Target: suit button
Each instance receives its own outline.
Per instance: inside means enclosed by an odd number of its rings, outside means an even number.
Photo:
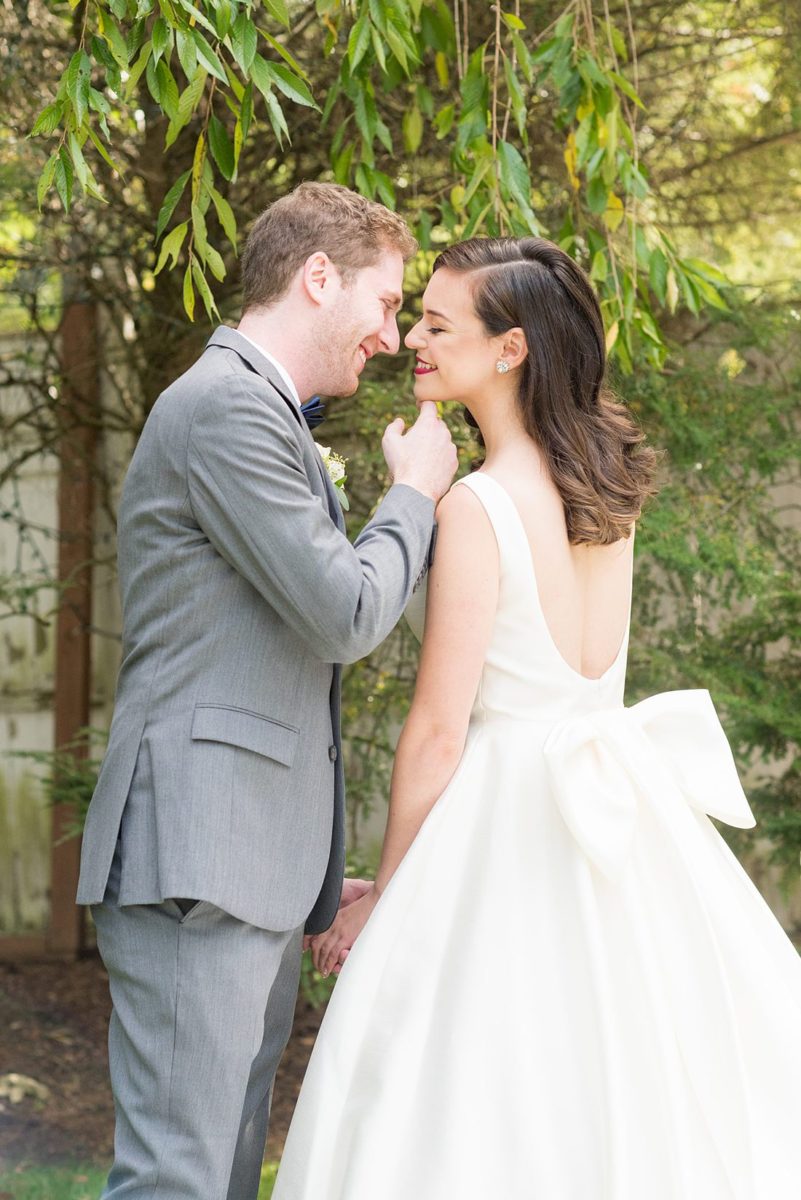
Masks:
[[[328,754],[329,758],[332,763],[336,761],[338,756],[337,748],[334,744],[329,747]]]

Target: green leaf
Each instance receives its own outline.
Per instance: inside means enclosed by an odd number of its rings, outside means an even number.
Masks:
[[[42,110],[37,118],[35,123],[28,136],[32,137],[42,134],[51,134],[58,126],[63,115],[63,104],[54,103],[48,105]]]
[[[162,243],[158,260],[153,274],[158,275],[166,264],[168,257],[172,259],[170,266],[173,270],[177,264],[179,254],[188,230],[188,222],[183,222],[170,231]]]
[[[235,252],[237,251],[237,225],[233,211],[228,201],[221,195],[217,189],[212,187],[209,191],[220,223]]]
[[[52,184],[58,161],[58,153],[54,152],[48,159],[41,173],[37,186],[37,205],[39,210],[41,210],[45,197]]]
[[[272,87],[272,75],[267,62],[261,55],[257,54],[254,59],[251,68],[251,77],[255,85],[265,98],[270,94]]]
[[[504,72],[512,111],[521,137],[525,143],[527,139],[527,110],[525,100],[520,83],[512,66],[511,58],[504,56]]]
[[[386,49],[379,32],[374,26],[371,26],[371,36],[374,52],[382,72],[386,73],[387,67]]]
[[[525,23],[520,17],[515,14],[509,13],[503,13],[502,15],[505,23],[510,30],[521,31],[526,29]]]
[[[195,109],[203,93],[208,76],[204,68],[198,67],[194,78],[181,95],[178,102],[176,115],[170,122],[165,138],[165,150],[173,144],[182,128],[188,124]]]
[[[291,28],[288,10],[285,0],[265,0],[265,6],[275,19],[287,29]]]
[[[631,83],[616,71],[611,70],[607,73],[621,91],[640,108],[644,110],[644,105]]]
[[[234,171],[234,148],[225,127],[215,114],[212,114],[209,122],[208,133],[209,147],[212,155],[223,176],[228,180],[232,178]]]
[[[525,161],[515,146],[505,141],[500,141],[497,148],[499,167],[499,177],[501,182],[506,188],[513,201],[517,203],[526,214],[531,213],[531,182]]]
[[[437,138],[441,140],[447,136],[452,128],[455,117],[455,108],[454,104],[448,104],[441,109],[436,115],[434,119],[434,123],[437,133]]]
[[[208,71],[224,84],[228,82],[225,72],[218,56],[204,36],[195,27],[192,31],[192,36],[199,60]]]
[[[153,99],[160,108],[162,106],[161,85],[156,64],[152,58],[147,62],[146,73],[146,81],[148,89]]]
[[[692,282],[695,288],[707,302],[713,307],[722,311],[729,312],[729,307],[721,295],[717,287],[699,274],[694,274],[692,278]]]
[[[371,25],[367,14],[365,11],[352,27],[348,41],[348,58],[351,72],[355,71],[368,49],[371,39]]]
[[[388,22],[385,33],[385,37],[388,45],[406,75],[410,75],[409,62],[406,44],[396,29]]]
[[[192,277],[206,309],[207,314],[210,318],[215,317],[219,318],[219,314],[207,281],[196,258],[193,258],[191,266],[192,270]]]
[[[205,252],[205,261],[215,277],[218,281],[222,281],[226,275],[226,270],[223,259],[217,250],[212,245],[207,245]]]
[[[231,45],[234,58],[245,76],[248,76],[257,51],[258,37],[256,27],[245,11],[238,15],[231,32]]]
[[[619,29],[612,22],[601,21],[601,25],[605,32],[613,47],[614,51],[618,58],[625,62],[628,58],[628,49],[626,41]]]
[[[187,266],[185,271],[183,285],[183,299],[184,307],[191,322],[194,321],[195,298],[194,291],[192,284],[192,271],[191,266],[193,258],[190,254],[190,262]]]
[[[72,163],[66,149],[62,146],[59,151],[54,174],[55,185],[65,211],[69,213],[72,197],[74,171]]]
[[[415,105],[404,114],[402,125],[405,148],[411,154],[415,154],[420,146],[423,134],[423,119],[420,109]]]
[[[374,182],[379,197],[382,203],[388,208],[392,210],[396,209],[396,196],[394,186],[389,177],[384,172],[378,171],[374,171]]]
[[[191,220],[195,247],[202,257],[204,257],[208,243],[208,238],[206,222],[202,211],[200,207],[196,202],[191,205]]]
[[[151,35],[153,59],[157,62],[167,50],[172,48],[173,31],[164,18],[160,16],[154,24]]]
[[[124,97],[126,101],[131,98],[139,82],[149,63],[152,51],[152,45],[148,41],[142,48],[136,62],[131,69],[125,85],[125,90]]]
[[[317,109],[318,107],[306,83],[287,68],[284,63],[265,63],[276,85],[290,100],[301,105]]]
[[[165,196],[158,214],[155,237],[155,241],[158,241],[172,216],[183,193],[192,170],[188,168],[175,182],[170,188]]]
[[[176,29],[175,34],[178,57],[187,80],[191,80],[195,75],[197,64],[197,48],[190,34],[182,29]]]
[[[217,36],[221,39],[225,39],[228,34],[230,28],[233,15],[233,8],[231,0],[216,0],[213,13],[214,23]]]
[[[602,178],[596,177],[589,182],[586,194],[588,208],[595,214],[600,214],[604,213],[607,207],[607,202],[608,190]]]
[[[197,23],[207,30],[213,37],[217,38],[217,31],[215,25],[189,0],[180,0],[180,7],[193,17]],[[166,0],[160,0],[161,6],[165,6]],[[180,20],[176,16],[176,23]]]
[[[89,173],[80,144],[75,134],[70,132],[67,139],[67,142],[75,173],[82,187],[85,189],[89,178]]]
[[[71,58],[65,77],[67,94],[72,104],[75,115],[76,124],[81,125],[87,112],[89,100],[89,92],[91,85],[91,61],[85,51],[79,50]]]
[[[120,30],[115,21],[106,19],[103,28],[103,34],[115,61],[121,69],[127,69],[131,58],[128,52],[128,48]],[[148,58],[152,50],[150,42],[146,43],[147,51]]]
[[[156,66],[162,109],[171,121],[178,115],[179,95],[177,83],[165,60],[161,59]]]
[[[666,257],[660,249],[657,248],[651,251],[649,266],[649,279],[650,285],[660,304],[664,306],[666,301],[667,287],[667,278],[668,266]]]
[[[283,139],[291,141],[290,135],[286,120],[282,109],[280,103],[274,93],[270,91],[264,97],[267,108],[269,119],[274,132],[278,138],[279,144],[283,145]]]
[[[594,282],[600,283],[604,282],[607,277],[608,271],[608,264],[607,257],[603,250],[598,250],[593,258],[590,273],[590,279]]]
[[[309,83],[309,76],[295,57],[290,53],[288,49],[265,29],[259,29],[260,34],[288,65],[293,72]]]
[[[726,275],[720,270],[704,260],[691,257],[682,260],[684,266],[690,268],[694,274],[698,275],[714,283],[718,283],[722,285],[728,285],[730,282]]]
[[[124,169],[120,164],[113,160],[109,153],[103,145],[95,131],[90,126],[88,129],[88,135],[98,152],[110,168],[112,168],[120,177],[124,177]]]
[[[244,143],[248,135],[253,115],[253,84],[249,82],[243,93],[240,109],[240,119],[242,130],[242,138]]]
[[[355,149],[354,143],[350,142],[344,148],[337,156],[332,165],[334,174],[335,181],[343,186],[349,186],[350,182],[350,172]]]

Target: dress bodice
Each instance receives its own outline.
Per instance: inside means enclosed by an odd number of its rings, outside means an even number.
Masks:
[[[459,486],[469,487],[478,498],[491,522],[498,546],[500,573],[498,602],[493,629],[471,717],[474,722],[499,717],[551,722],[574,713],[618,707],[623,704],[629,624],[613,664],[596,680],[582,675],[568,664],[554,643],[541,605],[528,537],[519,513],[509,493],[492,477],[480,471],[459,481]],[[420,635],[426,595],[422,585],[407,608],[407,620]]]

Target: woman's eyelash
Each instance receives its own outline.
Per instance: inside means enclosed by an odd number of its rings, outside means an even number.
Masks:
[[[437,334],[445,331],[442,328],[433,326],[429,326],[426,331],[432,334]]]

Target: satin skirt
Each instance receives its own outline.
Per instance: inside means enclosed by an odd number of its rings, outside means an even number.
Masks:
[[[640,736],[617,715],[608,724],[604,755],[595,743],[589,787],[574,731],[500,720],[473,723],[460,765],[383,895],[341,972],[316,1044],[286,1145],[273,1200],[795,1200],[801,1196],[801,959],[705,812],[686,793],[693,754],[683,764],[683,781],[670,778],[669,761],[639,742],[633,768],[626,750]],[[616,806],[625,787],[632,789],[625,835],[613,855],[594,844],[593,822],[603,831],[622,828]],[[714,812],[726,770],[699,761]],[[613,806],[599,826],[599,804]],[[608,796],[596,782],[605,772]]]

